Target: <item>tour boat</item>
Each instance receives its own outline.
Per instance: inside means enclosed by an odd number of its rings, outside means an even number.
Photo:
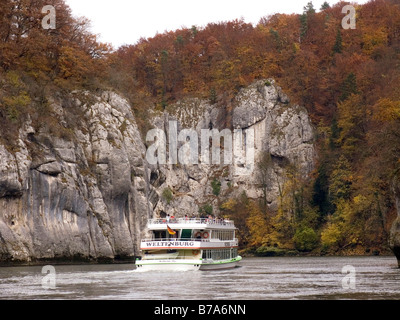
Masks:
[[[236,228],[233,221],[215,218],[175,218],[156,219],[149,220],[148,224],[148,228],[151,238],[141,240],[141,247],[142,257],[136,260],[137,271],[162,270],[175,271],[206,270],[226,269],[236,267],[242,257],[238,255],[238,240],[235,238]]]

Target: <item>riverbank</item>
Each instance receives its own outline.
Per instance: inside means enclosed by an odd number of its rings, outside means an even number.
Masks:
[[[361,257],[384,256],[394,256],[393,252],[388,248],[373,248],[367,249],[360,247],[347,248],[336,252],[327,252],[320,249],[316,249],[310,252],[303,252],[293,249],[286,249],[275,247],[261,247],[259,248],[247,248],[239,250],[239,254],[243,257]],[[53,265],[80,265],[121,264],[134,264],[138,256],[128,257],[103,258],[97,259],[86,259],[78,256],[71,258],[65,258],[59,257],[51,259],[40,259],[28,261],[12,260],[0,261],[0,267],[34,266]]]
[[[111,265],[126,264],[130,264],[134,263],[138,257],[137,256],[133,257],[122,257],[124,258],[119,257],[111,259],[112,258],[90,259],[73,258],[71,259],[62,258],[48,259],[40,259],[28,261],[20,261],[16,260],[12,261],[0,261],[0,268],[3,267],[34,266],[53,265],[55,266],[60,265],[101,265],[101,264],[105,265],[109,264]]]
[[[309,252],[303,252],[293,249],[288,249],[276,247],[270,247],[266,247],[252,248],[248,248],[239,250],[239,254],[244,257],[322,257],[326,256],[339,257],[364,256],[366,257],[371,256],[394,256],[393,251],[389,248],[365,248],[358,246],[350,247],[343,249],[335,251],[329,251],[319,248]]]

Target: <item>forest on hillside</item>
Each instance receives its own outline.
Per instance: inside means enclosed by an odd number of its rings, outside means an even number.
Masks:
[[[221,212],[241,221],[241,241],[249,251],[258,253],[277,252],[282,249],[322,253],[371,253],[386,252],[390,227],[397,213],[391,187],[400,167],[400,0],[372,0],[363,5],[352,4],[356,7],[356,29],[342,29],[344,1],[331,7],[328,3],[316,9],[311,2],[305,4],[303,14],[278,14],[262,17],[256,26],[238,20],[191,27],[156,35],[152,38],[142,39],[135,44],[115,49],[98,41],[90,31],[90,22],[84,18],[75,18],[63,0],[1,0],[0,5],[0,142],[13,151],[19,127],[28,120],[37,128],[67,139],[76,122],[72,119],[66,124],[60,123],[48,97],[64,98],[71,90],[116,90],[129,99],[143,133],[148,129],[148,109],[152,108],[163,111],[169,104],[186,97],[200,97],[230,112],[235,94],[254,80],[272,78],[287,92],[293,102],[306,107],[317,131],[316,143],[319,155],[315,172],[306,180],[293,170],[289,173],[281,194],[277,211],[273,212],[260,201],[250,201],[245,194],[239,199],[221,198]],[[43,5],[53,4],[57,11],[57,29],[44,30],[41,26]]]

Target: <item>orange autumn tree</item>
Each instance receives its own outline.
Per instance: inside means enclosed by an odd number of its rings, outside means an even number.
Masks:
[[[0,91],[0,113],[1,139],[11,146],[14,144],[17,131],[22,122],[30,117],[34,126],[50,127],[55,133],[66,132],[66,128],[61,128],[59,123],[52,113],[48,101],[53,93],[64,92],[73,89],[97,88],[108,67],[105,57],[111,50],[110,46],[98,42],[95,35],[89,33],[89,23],[87,19],[77,19],[72,16],[70,8],[65,4],[64,0],[3,0],[0,4],[0,80],[2,84]],[[53,6],[56,14],[56,20],[55,29],[45,29],[41,24],[47,13],[41,10],[48,5]]]

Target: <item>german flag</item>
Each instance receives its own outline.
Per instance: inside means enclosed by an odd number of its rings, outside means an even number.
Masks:
[[[170,235],[175,235],[176,233],[176,231],[172,230],[167,224],[167,229]]]

